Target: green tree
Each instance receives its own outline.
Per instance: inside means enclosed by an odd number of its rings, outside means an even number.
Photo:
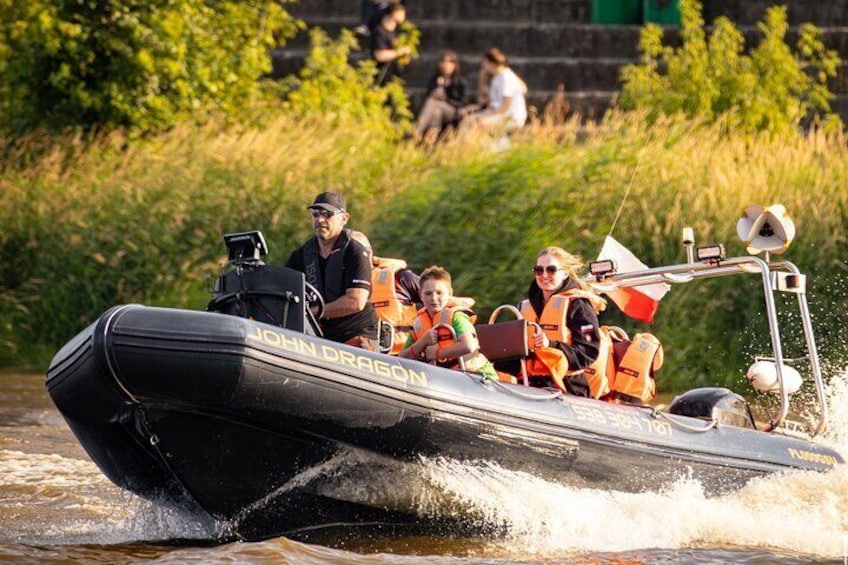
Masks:
[[[274,0],[0,0],[0,129],[17,134],[39,128],[55,130],[68,127],[101,128],[125,127],[139,132],[162,129],[189,118],[202,119],[211,112],[238,113],[262,94],[258,79],[271,70],[269,50],[295,33],[299,24]]]
[[[321,28],[313,28],[311,32],[311,50],[298,77],[289,77],[286,82],[286,109],[296,116],[319,118],[336,124],[351,121],[374,130],[384,132],[392,138],[402,134],[412,116],[401,82],[395,80],[382,87],[375,84],[376,66],[372,60],[364,60],[353,66],[349,62],[351,49],[356,48],[356,40],[350,31],[344,29],[337,39],[332,39]]]
[[[624,110],[645,109],[652,116],[680,113],[708,121],[724,118],[733,126],[748,132],[761,131],[785,132],[807,123],[841,125],[839,118],[830,112],[830,101],[833,96],[828,87],[827,80],[835,76],[840,62],[836,51],[825,49],[819,29],[809,23],[799,27],[795,53],[786,42],[788,28],[786,7],[771,7],[757,27],[762,36],[758,45],[747,52],[743,34],[728,18],[716,18],[709,36],[705,31],[701,4],[696,0],[681,0],[681,47],[663,46],[663,30],[658,26],[649,23],[642,31],[640,39],[641,64],[627,66],[621,71],[624,84],[619,104]]]

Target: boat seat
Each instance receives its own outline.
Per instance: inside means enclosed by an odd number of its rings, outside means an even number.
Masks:
[[[520,364],[520,374],[523,384],[527,384],[526,358],[530,355],[530,345],[528,337],[528,330],[529,322],[523,319],[513,321],[478,325],[475,328],[481,352],[497,367],[499,362],[519,360]]]

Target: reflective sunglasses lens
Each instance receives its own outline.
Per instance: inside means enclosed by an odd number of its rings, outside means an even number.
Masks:
[[[559,269],[558,267],[551,265],[545,267],[537,265],[533,267],[533,272],[537,275],[543,275],[546,271],[549,275],[553,276]]]

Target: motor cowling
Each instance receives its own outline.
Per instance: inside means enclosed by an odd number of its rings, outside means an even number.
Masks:
[[[669,413],[685,416],[713,420],[720,424],[746,428],[757,429],[747,401],[741,396],[725,388],[717,387],[709,387],[690,390],[674,398],[667,409]]]

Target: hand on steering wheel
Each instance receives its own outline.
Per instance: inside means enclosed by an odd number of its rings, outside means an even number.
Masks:
[[[304,281],[306,291],[305,294],[305,298],[307,302],[307,306],[311,309],[315,306],[315,312],[314,316],[317,321],[323,316],[325,308],[325,302],[320,292],[312,285],[308,282]]]

